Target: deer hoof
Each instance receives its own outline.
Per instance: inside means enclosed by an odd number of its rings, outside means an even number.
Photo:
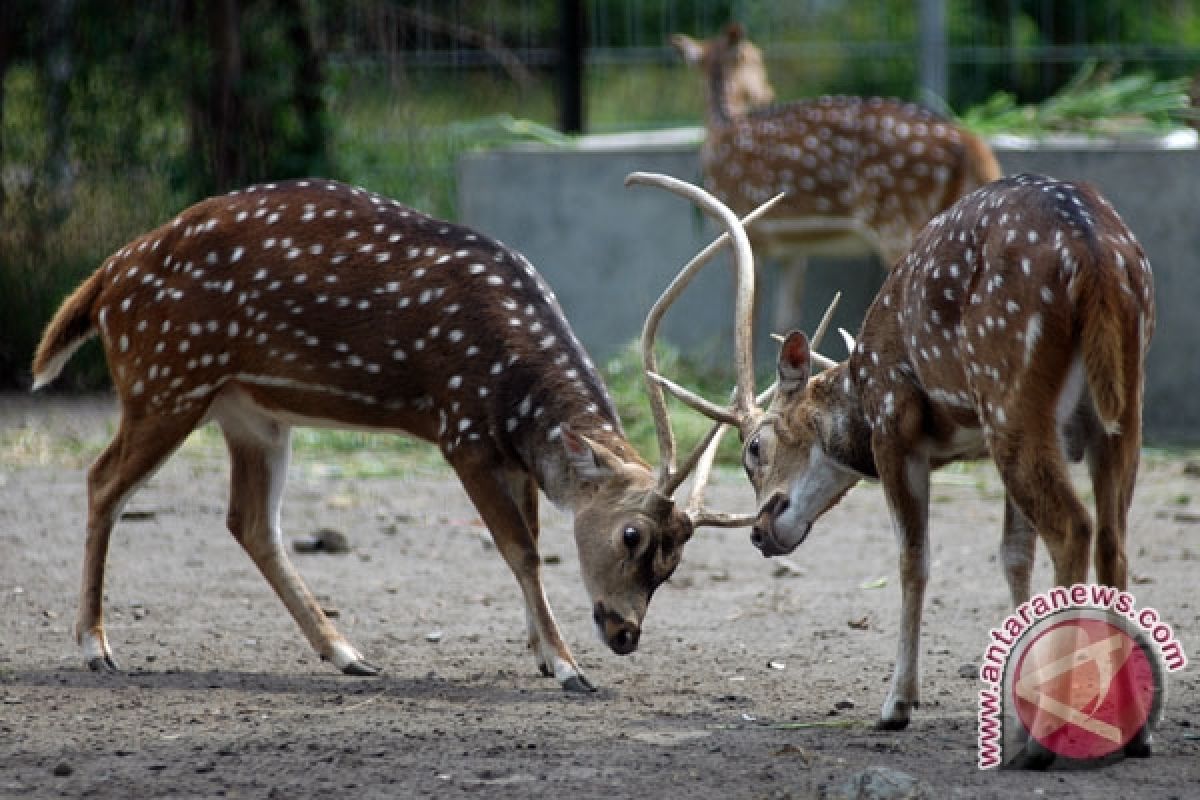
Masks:
[[[102,656],[96,656],[87,660],[87,665],[91,671],[98,672],[108,672],[113,673],[121,671],[119,665],[111,655],[106,654]]]
[[[1152,750],[1151,735],[1144,726],[1124,747],[1124,756],[1132,758],[1149,758],[1152,754]]]
[[[1036,771],[1043,771],[1049,768],[1056,758],[1055,754],[1038,743],[1031,737],[1019,753],[1005,765],[1006,768]]]
[[[575,674],[565,680],[562,684],[564,691],[587,693],[596,691],[596,687],[585,677],[581,674]]]
[[[368,677],[378,675],[382,669],[365,661],[360,659],[346,664],[342,669],[342,672],[347,675]]]
[[[875,724],[875,729],[882,731],[898,731],[906,729],[910,721],[909,717],[905,716],[897,718],[880,718]]]
[[[545,677],[553,677],[553,672],[548,666],[545,662],[539,662],[538,667],[541,674]]]

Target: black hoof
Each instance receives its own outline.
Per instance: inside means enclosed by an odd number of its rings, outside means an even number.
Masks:
[[[106,655],[102,657],[98,656],[87,660],[87,665],[91,671],[100,672],[121,672],[119,665],[111,655]]]
[[[906,718],[890,719],[881,718],[875,723],[874,728],[881,731],[900,731],[906,729],[911,719]]]
[[[1135,758],[1149,758],[1152,754],[1151,736],[1143,726],[1130,742],[1125,745],[1123,752],[1126,757]]]
[[[552,677],[553,673],[545,663],[539,663],[538,665],[540,673],[545,677]]]
[[[1019,753],[1005,765],[1007,768],[1034,771],[1044,771],[1050,767],[1055,760],[1056,754],[1039,744],[1031,737]]]
[[[377,675],[381,672],[380,668],[373,665],[363,660],[359,660],[348,664],[342,668],[343,673],[347,675],[368,677]]]
[[[580,692],[584,693],[597,691],[595,686],[585,677],[581,674],[577,674],[566,680],[563,684],[563,690],[571,692]]]

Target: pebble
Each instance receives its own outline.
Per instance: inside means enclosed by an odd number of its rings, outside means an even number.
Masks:
[[[310,537],[294,540],[293,549],[298,553],[318,553],[337,554],[348,553],[350,549],[348,537],[344,534],[332,529],[322,528]]]
[[[827,787],[821,796],[825,800],[925,800],[931,796],[926,787],[917,778],[898,770],[881,766],[873,766],[851,776],[843,782],[831,788]]]

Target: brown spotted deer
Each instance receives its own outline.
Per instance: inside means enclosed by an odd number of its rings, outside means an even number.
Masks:
[[[524,256],[469,228],[437,220],[371,192],[330,181],[310,180],[257,186],[206,200],[118,250],[66,300],[45,331],[33,364],[36,389],[53,380],[76,348],[96,332],[101,338],[122,411],[118,432],[89,471],[87,531],[77,638],[91,669],[118,669],[105,633],[102,604],[105,563],[111,533],[125,503],[194,429],[212,419],[224,434],[231,461],[228,527],[283,602],[317,652],[347,674],[368,675],[378,672],[334,627],[288,560],[279,517],[294,425],[404,432],[438,444],[491,533],[524,596],[530,645],[540,669],[570,691],[592,688],[560,634],[543,590],[538,549],[538,488],[556,505],[571,509],[583,577],[601,638],[619,655],[635,651],[651,594],[674,570],[696,525],[737,524],[700,508],[677,509],[670,496],[687,475],[669,463],[658,478],[627,440],[607,390],[543,280]]]
[[[701,157],[707,187],[737,213],[745,213],[777,193],[787,193],[775,211],[749,230],[757,252],[788,264],[781,274],[773,322],[783,331],[796,323],[806,254],[853,254],[864,250],[878,255],[889,269],[907,252],[915,235],[932,217],[975,188],[1000,177],[1001,169],[986,142],[930,111],[913,104],[887,98],[827,97],[759,108],[774,98],[759,51],[736,22],[708,41],[698,41],[678,33],[670,39],[685,61],[703,73],[707,100],[706,131]]]
[[[863,478],[881,481],[898,541],[902,600],[899,648],[891,688],[882,708],[881,728],[904,729],[918,700],[918,648],[923,598],[928,572],[929,471],[954,461],[991,456],[1007,489],[1001,555],[1014,607],[1030,598],[1036,531],[1049,550],[1058,586],[1084,582],[1093,538],[1096,580],[1123,589],[1127,584],[1126,521],[1139,461],[1144,359],[1155,325],[1152,274],[1142,249],[1109,203],[1090,187],[1028,174],[997,181],[970,194],[931,221],[885,282],[868,311],[849,358],[814,376],[813,363],[823,364],[802,332],[792,331],[781,345],[774,398],[765,410],[745,400],[752,393],[742,388],[734,408],[721,408],[661,378],[656,379],[694,407],[739,429],[744,443],[743,459],[760,504],[751,539],[765,557],[789,553],[803,542],[817,519]],[[1086,457],[1097,507],[1095,527],[1071,484],[1066,465]],[[749,330],[750,318],[743,317],[737,327]]]

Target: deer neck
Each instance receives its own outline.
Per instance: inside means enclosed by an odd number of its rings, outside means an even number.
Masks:
[[[807,390],[812,403],[818,410],[818,428],[822,447],[827,454],[845,468],[863,477],[873,479],[878,478],[871,441],[871,429],[864,410],[858,385],[851,377],[849,362],[844,362],[813,378]]]
[[[708,97],[707,110],[707,123],[709,128],[719,128],[729,126],[738,118],[744,114],[745,109],[733,108],[730,101],[729,78],[722,64],[716,63],[709,67],[707,77],[706,92]]]
[[[545,495],[558,509],[574,512],[592,500],[601,487],[598,481],[580,475],[570,464],[565,450],[561,445],[561,423],[552,421],[541,430],[533,432],[515,445],[521,459],[528,467]],[[574,432],[611,451],[636,470],[645,472],[647,485],[653,485],[653,472],[619,431],[608,429],[602,425],[590,424],[586,417],[566,421]]]

